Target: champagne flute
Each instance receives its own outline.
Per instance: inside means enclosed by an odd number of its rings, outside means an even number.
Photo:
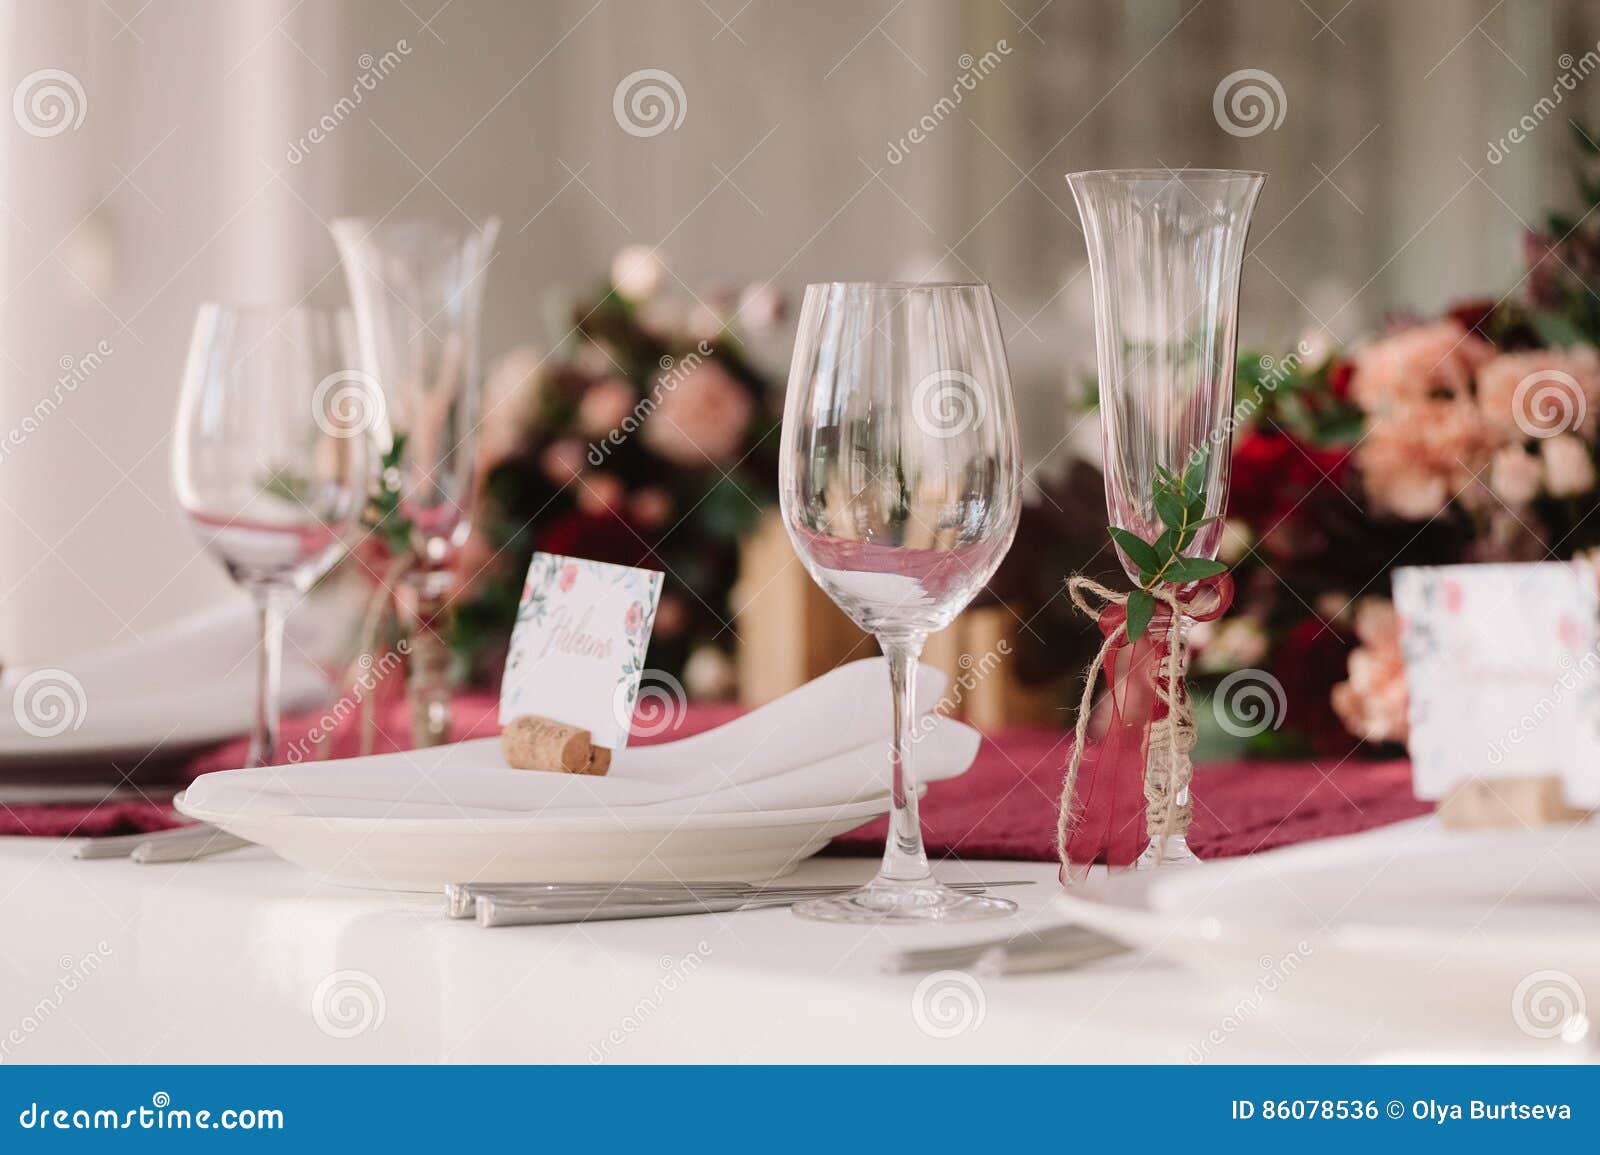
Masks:
[[[877,639],[888,660],[893,704],[890,829],[881,870],[868,886],[844,896],[797,905],[800,916],[842,922],[964,921],[1010,914],[1016,906],[998,898],[957,893],[932,878],[922,840],[912,762],[915,672],[925,638],[950,623],[989,579],[1013,541],[1020,509],[1019,443],[1003,341],[990,290],[983,284],[831,283],[808,286],[789,378],[780,461],[780,503],[787,531],[810,575],[842,610]]]
[[[191,340],[178,409],[173,456],[173,478],[177,499],[200,540],[256,602],[261,622],[256,715],[248,757],[249,766],[271,765],[277,748],[284,619],[292,601],[341,556],[362,509],[376,462],[369,436],[384,420],[382,392],[356,368],[346,313],[303,307],[285,309],[206,304],[199,310]]]

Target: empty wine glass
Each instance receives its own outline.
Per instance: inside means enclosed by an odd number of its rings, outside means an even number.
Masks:
[[[381,390],[357,368],[347,314],[311,308],[236,307],[207,303],[199,310],[191,340],[178,409],[173,456],[173,477],[177,499],[199,538],[256,601],[261,621],[256,719],[247,761],[251,766],[270,765],[277,746],[283,625],[292,597],[308,588],[342,554],[362,509],[376,462],[369,434],[385,420]]]
[[[927,635],[949,625],[991,576],[1014,538],[1020,507],[1019,447],[1005,350],[990,290],[983,284],[811,284],[806,292],[789,380],[780,461],[781,508],[790,537],[813,580],[860,626],[875,635],[889,662],[893,703],[890,829],[881,870],[871,884],[848,895],[799,905],[798,915],[831,921],[879,922],[961,921],[1009,914],[1016,908],[1006,900],[958,893],[933,880],[923,846],[911,760],[916,666]]]

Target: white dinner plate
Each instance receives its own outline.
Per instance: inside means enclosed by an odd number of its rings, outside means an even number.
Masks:
[[[1585,1021],[1600,1018],[1600,824],[1518,830],[1450,831],[1431,818],[1240,858],[1100,876],[1055,898],[1059,909],[1085,924],[1206,974],[1254,1005],[1267,996],[1327,1012],[1350,1005],[1419,1030],[1419,1043],[1463,1033],[1491,1045],[1593,1046],[1596,1029]]]
[[[259,844],[328,881],[361,888],[393,890],[436,890],[448,882],[679,880],[760,881],[787,874],[837,836],[888,811],[888,797],[835,806],[773,811],[623,817],[600,814],[564,817],[523,816],[487,819],[374,819],[229,815],[189,806],[181,793],[174,802],[181,812]]]

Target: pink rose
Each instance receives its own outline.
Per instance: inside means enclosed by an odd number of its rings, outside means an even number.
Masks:
[[[642,529],[649,530],[660,528],[673,513],[673,502],[671,496],[662,489],[651,487],[638,492],[631,500],[629,507],[632,520]]]
[[[1570,434],[1562,434],[1540,442],[1539,449],[1543,461],[1545,488],[1554,497],[1576,497],[1591,491],[1596,483],[1596,472],[1588,446],[1579,438]]]
[[[1491,490],[1506,504],[1513,507],[1527,505],[1538,495],[1542,477],[1542,470],[1539,458],[1529,453],[1520,446],[1509,446],[1497,452],[1492,461],[1489,480]]]
[[[1411,521],[1427,520],[1442,511],[1449,501],[1469,486],[1503,442],[1503,435],[1486,421],[1471,400],[1424,400],[1400,404],[1370,419],[1368,433],[1356,452],[1364,487],[1374,509]]]
[[[1355,614],[1355,631],[1360,644],[1348,655],[1348,679],[1332,688],[1332,706],[1351,734],[1369,741],[1405,741],[1409,731],[1407,712],[1408,702],[1400,642],[1401,626],[1392,604],[1385,599],[1369,598],[1361,600]]]
[[[575,479],[583,470],[585,463],[585,450],[583,444],[573,439],[564,439],[549,446],[541,455],[540,464],[548,479],[557,485],[564,485]]]
[[[591,516],[604,514],[619,509],[625,500],[625,489],[621,481],[612,474],[604,473],[590,473],[579,479],[576,491],[576,503],[580,511]]]
[[[738,456],[756,407],[750,395],[716,360],[701,360],[688,369],[681,379],[669,375],[660,378],[656,387],[659,397],[657,405],[644,424],[642,433],[646,446],[673,464],[686,467],[731,463]]]
[[[1473,370],[1494,356],[1493,345],[1470,333],[1456,320],[1446,319],[1434,323],[1415,326],[1369,343],[1355,354],[1354,371],[1350,385],[1353,401],[1371,414],[1408,402],[1414,402],[1445,395],[1461,398],[1470,394]]]
[[[577,424],[586,437],[600,438],[617,429],[633,410],[638,399],[632,384],[610,375],[586,389],[579,402],[577,413]]]
[[[578,577],[578,569],[576,565],[570,563],[562,567],[559,574],[557,583],[559,591],[563,593],[570,592]]]
[[[1586,433],[1595,429],[1600,401],[1600,354],[1590,345],[1567,348],[1500,354],[1479,368],[1477,375],[1478,401],[1486,417],[1511,435],[1538,436],[1569,431]]]
[[[635,633],[642,627],[643,619],[643,611],[641,605],[636,602],[629,605],[625,613],[624,626],[627,633]]]

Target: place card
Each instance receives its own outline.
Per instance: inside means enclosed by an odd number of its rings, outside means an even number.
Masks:
[[[1474,781],[1554,778],[1567,805],[1585,808],[1600,806],[1600,600],[1593,571],[1585,565],[1550,562],[1397,568],[1393,576],[1394,601],[1399,617],[1409,703],[1410,740],[1415,794],[1435,801]]]
[[[499,719],[503,726],[523,716],[538,716],[590,731],[594,745],[618,751],[625,746],[663,578],[660,572],[544,553],[534,554],[520,600],[501,689]]]

